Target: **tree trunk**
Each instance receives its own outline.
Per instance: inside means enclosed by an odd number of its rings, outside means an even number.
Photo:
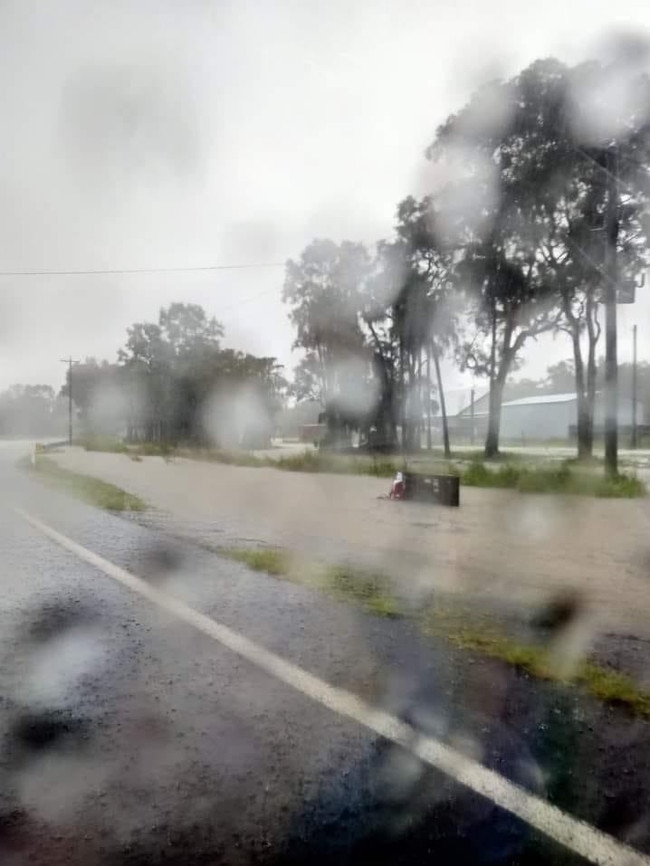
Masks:
[[[586,426],[585,441],[587,449],[587,456],[593,456],[594,438],[594,424],[596,393],[596,371],[595,348],[593,357],[588,359],[587,374],[586,407]]]
[[[503,389],[501,389],[501,393],[497,395],[496,356],[496,341],[497,337],[496,328],[496,302],[493,296],[491,303],[491,334],[490,367],[489,403],[488,418],[488,427],[484,451],[485,458],[489,459],[498,455],[501,398]]]
[[[596,317],[597,308],[589,297],[586,304],[586,331],[588,343],[586,369],[581,346],[581,329],[578,320],[567,312],[567,318],[571,325],[571,336],[573,348],[576,393],[577,397],[577,417],[578,459],[588,459],[593,456],[594,436],[594,422],[596,391],[596,348],[600,334],[600,330]]]
[[[587,325],[588,347],[586,387],[587,403],[588,433],[588,449],[589,456],[593,456],[595,402],[596,398],[596,379],[597,375],[596,352],[597,344],[600,334],[600,328],[597,319],[597,306],[593,305],[590,298],[587,308]]]
[[[381,443],[384,448],[394,449],[398,447],[399,443],[397,430],[399,425],[399,417],[398,408],[395,391],[395,384],[391,374],[388,370],[384,370],[384,382],[380,399],[377,429]]]
[[[418,364],[419,358],[419,352],[415,354],[409,353],[409,396],[410,400],[409,425],[409,451],[417,451],[421,450],[421,437],[422,415],[420,399],[421,395]]]
[[[392,449],[398,445],[397,429],[399,421],[397,410],[395,390],[395,365],[393,359],[385,355],[379,338],[371,322],[367,322],[369,329],[375,344],[375,357],[381,371],[382,387],[376,423],[378,436],[383,446]]]
[[[497,370],[497,316],[496,301],[492,300],[492,332],[488,426],[484,451],[485,459],[491,459],[499,455],[499,444],[502,402],[505,384],[512,361],[516,354],[517,346],[511,347],[511,341],[514,325],[511,316],[505,320],[500,362]]]
[[[418,429],[418,425],[413,412],[414,404],[417,400],[415,369],[415,364],[412,354],[404,347],[401,354],[402,360],[401,366],[402,388],[401,410],[402,430],[402,449],[404,453],[416,450],[415,445]]]
[[[444,455],[446,459],[451,459],[451,454],[448,421],[446,409],[446,404],[442,379],[440,365],[439,354],[436,345],[432,341],[431,348],[433,357],[440,403],[443,437]]]
[[[577,391],[577,432],[578,460],[584,460],[588,459],[592,456],[593,446],[593,438],[591,434],[591,429],[587,399],[585,393],[581,391]]]
[[[574,327],[571,334],[573,350],[577,413],[577,441],[578,459],[586,459],[592,456],[592,438],[590,432],[590,423],[588,402],[586,390],[585,374],[580,341],[580,333],[578,328]]]
[[[427,428],[427,450],[432,451],[432,428],[431,405],[431,346],[427,344],[426,349],[426,382],[427,394],[426,398]]]
[[[418,413],[418,418],[419,422],[417,444],[420,451],[423,447],[422,442],[425,431],[425,414],[424,393],[426,381],[424,371],[423,349],[421,347],[418,353],[418,400],[419,404]]]
[[[391,381],[387,398],[386,421],[389,434],[390,444],[391,448],[398,448],[398,426],[399,422],[398,411],[398,407],[396,399],[394,382]]]
[[[408,442],[409,438],[408,433],[407,394],[407,378],[405,366],[405,351],[403,347],[400,348],[400,412],[401,434],[401,445],[402,453],[405,455],[408,449]]]
[[[501,414],[501,410],[506,377],[502,369],[497,376],[490,382],[488,427],[484,452],[485,459],[490,459],[499,456],[499,445]]]

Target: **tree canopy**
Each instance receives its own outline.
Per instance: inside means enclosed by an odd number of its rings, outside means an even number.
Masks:
[[[600,333],[599,308],[607,282],[606,263],[615,254],[619,278],[617,289],[630,291],[638,275],[648,266],[650,241],[650,78],[625,59],[606,65],[592,61],[571,68],[551,58],[537,61],[508,81],[492,81],[476,91],[465,106],[442,122],[425,154],[435,177],[433,191],[419,200],[409,196],[398,205],[394,234],[368,250],[356,243],[319,240],[308,245],[299,261],[287,264],[284,295],[296,330],[296,347],[306,350],[297,377],[300,395],[327,397],[337,388],[332,376],[342,356],[351,353],[372,357],[371,377],[379,384],[372,423],[395,433],[400,427],[403,448],[419,447],[423,427],[429,424],[433,394],[441,407],[445,432],[444,390],[438,362],[445,354],[461,367],[489,380],[490,394],[485,456],[498,454],[501,408],[508,379],[519,367],[526,344],[545,333],[567,334],[572,346],[574,388],[578,395],[577,425],[581,456],[592,450],[597,348]],[[606,215],[612,194],[611,153],[615,153],[615,222],[606,227]],[[429,368],[432,360],[437,371],[434,386]]]
[[[275,415],[283,404],[288,385],[276,360],[222,347],[223,327],[217,320],[208,316],[202,307],[192,304],[173,303],[160,311],[157,322],[138,322],[128,328],[124,346],[119,351],[116,365],[89,359],[72,369],[72,394],[86,432],[123,432],[129,440],[238,446],[245,445],[267,445],[272,434]],[[67,382],[62,393],[68,394]]]

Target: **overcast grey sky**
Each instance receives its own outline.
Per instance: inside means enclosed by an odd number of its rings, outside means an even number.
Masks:
[[[553,54],[570,63],[591,55],[599,38],[611,28],[648,31],[650,7],[646,0],[550,0],[535,4],[512,0],[327,0],[270,0],[219,2],[208,0],[0,0],[0,105],[2,133],[0,168],[0,271],[176,267],[281,261],[298,254],[315,235],[372,242],[390,232],[396,203],[409,192],[422,192],[425,181],[423,151],[446,114],[461,106],[482,78],[513,74],[539,56]],[[280,299],[283,271],[279,269],[143,275],[51,277],[0,277],[0,388],[17,381],[61,384],[63,356],[113,358],[130,322],[155,318],[159,307],[174,300],[198,302],[225,323],[227,345],[277,357],[290,365],[291,332]],[[640,322],[640,356],[650,357],[650,342],[644,332],[650,305],[644,298],[636,307],[621,310],[621,357],[628,357],[631,322]],[[569,355],[568,345],[549,340],[531,349],[525,375],[540,375],[549,361]]]

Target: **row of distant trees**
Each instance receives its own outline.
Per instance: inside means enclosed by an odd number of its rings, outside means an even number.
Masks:
[[[142,407],[137,407],[133,414],[124,411],[125,403],[116,387],[121,374],[119,365],[88,359],[74,368],[74,384],[76,411],[86,433],[114,433],[131,429],[131,439],[145,438],[148,433]],[[0,394],[0,435],[10,437],[62,437],[67,431],[68,415],[67,382],[58,395],[50,385],[14,385]],[[565,360],[549,366],[543,379],[520,378],[508,381],[503,398],[509,400],[536,395],[568,392],[575,386],[575,372],[572,360]],[[284,379],[273,374],[262,405],[268,407],[268,414],[264,413],[264,430],[275,423],[277,412],[285,403],[288,389]],[[642,360],[637,367],[637,385],[638,401],[645,419],[650,418],[650,363]],[[619,383],[622,394],[630,395],[632,390],[632,364],[624,363],[619,366]],[[243,355],[239,363],[245,368],[247,363],[244,359],[248,357],[259,370],[258,361],[267,364],[266,359],[258,359]],[[597,368],[597,380],[602,383],[604,375],[604,359],[600,358]],[[251,373],[247,371],[243,377],[239,376],[237,392],[243,382],[249,382]],[[311,412],[307,409],[304,424],[311,418]],[[233,357],[232,350],[225,350],[227,359]],[[200,418],[195,418],[193,423],[202,428]],[[161,423],[150,417],[150,424]]]
[[[548,394],[571,393],[575,387],[575,376],[574,361],[567,359],[549,366],[543,379],[517,378],[508,381],[504,395],[504,400],[512,400],[525,397]],[[636,375],[636,388],[638,407],[638,419],[645,424],[650,418],[650,362],[642,361],[637,364]],[[620,364],[618,370],[618,378],[619,394],[629,400],[633,397],[634,380],[633,364],[626,362]],[[605,376],[605,368],[604,357],[600,356],[596,366],[596,383],[599,390],[604,386]]]
[[[260,357],[222,347],[223,326],[199,305],[174,303],[161,310],[157,321],[137,323],[128,328],[125,345],[119,350],[117,363],[89,359],[72,367],[72,394],[80,426],[86,434],[118,434],[133,442],[139,441],[234,447],[262,447],[271,440],[275,415],[285,399],[287,383],[275,358]],[[61,395],[68,396],[70,386],[69,374]]]
[[[572,389],[577,392],[579,454],[592,454],[598,349],[601,333],[599,306],[607,279],[608,257],[616,252],[620,286],[630,288],[649,261],[650,79],[636,69],[634,51],[627,60],[606,66],[594,61],[570,68],[553,59],[538,61],[511,80],[495,82],[478,90],[464,108],[443,123],[427,151],[435,192],[420,199],[410,197],[399,203],[394,235],[370,248],[358,243],[315,240],[286,269],[284,295],[296,333],[295,346],[305,351],[295,377],[298,396],[318,399],[341,424],[371,430],[384,443],[397,446],[399,429],[405,448],[420,447],[434,387],[442,413],[445,450],[450,452],[440,358],[451,358],[462,369],[487,378],[490,388],[486,457],[498,454],[501,410],[507,381],[519,366],[526,345],[543,333],[565,334],[572,352]],[[615,220],[606,219],[613,171],[616,191]]]
[[[0,436],[11,437],[53,437],[62,436],[67,424],[67,404],[50,385],[27,385],[15,384],[0,394]]]

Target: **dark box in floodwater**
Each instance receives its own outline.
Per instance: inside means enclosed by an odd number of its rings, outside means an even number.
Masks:
[[[429,475],[407,472],[404,475],[404,496],[405,500],[429,502],[455,507],[459,507],[459,477],[454,475]]]

